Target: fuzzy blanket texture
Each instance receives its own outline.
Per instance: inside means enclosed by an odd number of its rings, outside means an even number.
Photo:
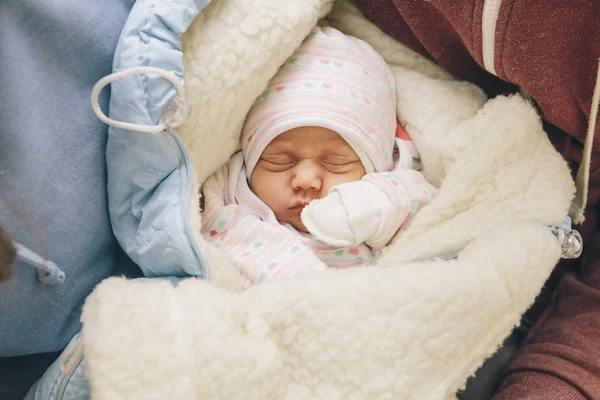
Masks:
[[[226,272],[216,284],[189,278],[176,287],[165,281],[139,283],[118,278],[106,279],[87,300],[83,313],[83,342],[93,399],[300,399],[451,399],[487,357],[493,354],[533,301],[560,256],[560,247],[546,226],[559,224],[568,212],[575,189],[567,165],[551,145],[531,104],[517,95],[488,100],[480,88],[456,80],[440,68],[382,33],[347,0],[286,0],[267,2],[260,0],[215,0],[195,21],[184,37],[185,83],[193,115],[179,130],[190,152],[200,184],[234,153],[246,113],[269,79],[319,20],[371,44],[390,64],[397,83],[398,117],[420,150],[426,178],[441,190],[439,196],[402,229],[375,267],[332,270],[259,284],[242,293],[231,289]],[[192,203],[199,246],[209,261],[229,268],[228,261],[200,237],[201,216],[196,198]],[[430,258],[461,250],[458,260],[443,261]]]

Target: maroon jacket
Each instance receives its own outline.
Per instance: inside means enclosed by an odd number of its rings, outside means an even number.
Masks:
[[[354,0],[363,12],[385,32],[422,54],[435,60],[460,79],[472,81],[487,91],[489,95],[514,92],[521,86],[533,97],[538,106],[551,140],[575,173],[580,163],[600,54],[600,0],[543,1],[487,0]],[[578,228],[584,238],[586,250],[581,260],[559,264],[530,313],[537,320],[524,344],[509,366],[508,374],[494,400],[519,399],[538,400],[569,399],[600,399],[600,238],[598,214],[600,195],[600,118],[597,124],[590,173],[588,204],[585,223]]]

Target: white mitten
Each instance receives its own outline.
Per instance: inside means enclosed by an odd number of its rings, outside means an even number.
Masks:
[[[325,198],[313,201],[303,210],[301,217],[304,224],[310,233],[316,238],[330,245],[343,247],[359,245],[373,237],[379,230],[382,216],[391,206],[389,199],[377,186],[370,182],[361,180],[342,184],[332,187]]]

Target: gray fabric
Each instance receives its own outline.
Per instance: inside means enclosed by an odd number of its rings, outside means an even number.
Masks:
[[[80,329],[79,316],[84,299],[99,281],[133,266],[131,261],[124,255],[113,236],[107,211],[105,150],[108,130],[92,113],[89,98],[91,88],[98,79],[111,72],[113,53],[121,30],[132,4],[132,0],[2,0],[0,8],[0,223],[14,239],[43,257],[56,263],[66,274],[65,284],[53,286],[40,285],[35,268],[21,261],[12,265],[12,281],[0,284],[0,357],[15,356],[61,350]],[[101,97],[101,105],[106,110],[109,94],[107,89]]]
[[[505,376],[508,364],[520,347],[522,342],[527,335],[532,324],[530,320],[524,317],[519,326],[515,328],[510,336],[506,338],[502,346],[488,359],[484,363],[467,382],[465,390],[458,393],[457,400],[491,400],[498,389]]]

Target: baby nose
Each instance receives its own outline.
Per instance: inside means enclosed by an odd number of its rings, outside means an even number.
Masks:
[[[320,174],[320,170],[318,166],[311,162],[303,162],[296,166],[295,174],[292,180],[292,186],[294,190],[307,190],[318,191],[321,189],[322,181]]]

